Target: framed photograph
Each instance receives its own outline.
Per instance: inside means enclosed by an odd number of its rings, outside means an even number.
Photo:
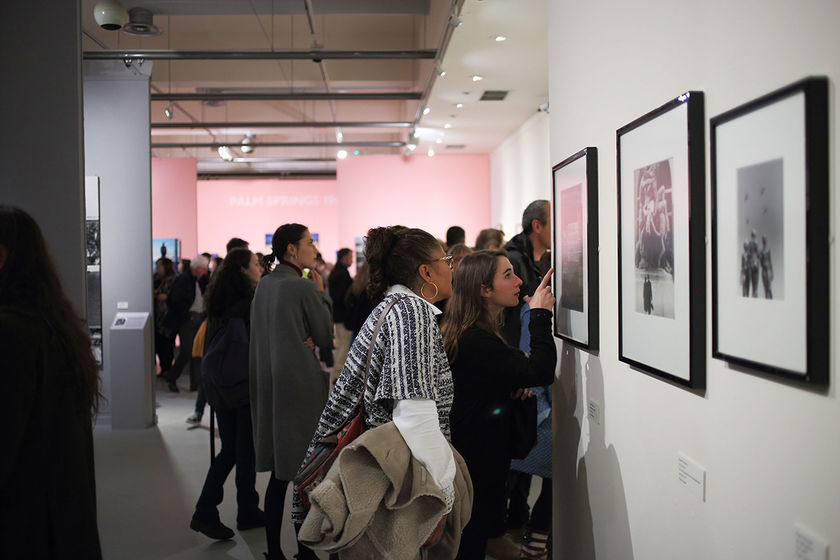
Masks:
[[[174,266],[177,272],[179,266],[181,257],[180,252],[180,239],[174,238],[154,238],[152,241],[152,270],[154,271],[156,261],[160,258],[166,257],[172,260]]]
[[[554,335],[585,350],[598,351],[598,256],[597,147],[587,147],[552,168],[553,183],[552,203],[554,231],[554,276],[552,280],[556,296],[554,319]]]
[[[690,388],[705,389],[705,205],[704,104],[702,91],[689,91],[619,129],[617,135],[619,334],[619,359],[638,369]]]
[[[712,290],[713,357],[739,365],[819,385],[828,384],[831,340],[829,332],[829,216],[828,79],[821,77],[802,80],[733,109],[711,119]]]

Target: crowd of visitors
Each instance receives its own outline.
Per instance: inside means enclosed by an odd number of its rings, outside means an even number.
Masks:
[[[483,229],[469,248],[463,227],[449,227],[445,242],[420,229],[398,226],[371,228],[353,276],[354,253],[348,247],[337,251],[335,266],[324,261],[307,226],[290,222],[276,229],[268,256],[252,252],[246,240],[233,237],[223,258],[204,253],[177,264],[165,256],[155,262],[153,281],[154,340],[161,381],[174,393],[185,369],[197,401],[187,423],[201,424],[207,403],[218,424],[221,447],[208,469],[189,527],[213,539],[224,540],[236,535],[219,517],[224,482],[235,467],[237,530],[265,527],[268,560],[285,559],[280,542],[287,489],[294,488],[291,519],[298,535],[322,493],[351,499],[325,470],[318,483],[302,487],[295,476],[338,442],[359,412],[363,427],[374,438],[387,423],[401,439],[412,462],[399,467],[425,471],[438,501],[434,516],[421,521],[422,539],[400,544],[462,559],[547,558],[551,523],[550,414],[556,355],[550,324],[555,300],[548,285],[551,231],[548,200],[537,200],[523,212],[523,231],[506,243],[501,229]],[[1,517],[4,534],[27,534],[27,554],[35,542],[56,556],[100,558],[96,519],[91,423],[99,398],[98,369],[91,355],[88,335],[63,294],[37,224],[19,209],[0,206],[0,338],[3,371],[29,371],[32,375],[15,377],[19,397],[8,418],[13,449],[2,460],[3,489],[39,476],[43,499],[33,500],[4,489]],[[531,512],[527,500],[532,474],[543,478],[542,491]],[[18,557],[19,538],[0,540],[2,557]],[[374,506],[391,516],[418,512],[384,501]],[[271,472],[260,510],[256,472]],[[56,460],[41,461],[37,448],[49,441]],[[315,552],[298,540],[297,559],[316,559]],[[60,481],[73,480],[73,499],[64,496]],[[383,476],[394,476],[392,462],[379,466]],[[525,533],[518,543],[510,539],[510,528]],[[39,444],[23,437],[24,430],[41,438]],[[57,516],[72,503],[73,515]]]

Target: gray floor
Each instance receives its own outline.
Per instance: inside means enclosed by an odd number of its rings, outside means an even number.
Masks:
[[[189,529],[189,522],[209,465],[210,452],[208,415],[204,414],[204,425],[192,429],[184,420],[193,411],[195,394],[183,390],[176,394],[168,392],[162,382],[157,382],[158,426],[147,430],[114,431],[109,427],[98,427],[94,430],[99,529],[104,558],[117,560],[152,559],[215,559],[262,560],[266,550],[264,529],[237,532],[231,541],[215,542]],[[221,521],[235,530],[236,509],[233,472],[225,485],[225,499],[220,509]],[[291,559],[296,551],[294,530],[287,518],[282,534],[282,544],[285,555]],[[268,473],[258,473],[257,489],[262,499],[268,479]],[[291,498],[290,491],[287,497],[287,513]]]

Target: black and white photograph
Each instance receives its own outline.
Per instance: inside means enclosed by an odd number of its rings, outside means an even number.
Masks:
[[[561,252],[562,266],[561,277],[562,287],[560,295],[560,305],[565,308],[582,312],[584,303],[583,288],[584,275],[583,268],[583,242],[582,185],[578,184],[561,192],[561,219],[560,223],[561,235]]]
[[[618,270],[619,359],[634,369],[691,389],[704,389],[706,381],[705,306],[705,188],[704,97],[701,91],[689,91],[654,109],[617,130]]]
[[[828,309],[830,279],[828,79],[812,76],[748,101],[710,119],[711,171],[712,329],[712,357],[738,366],[739,371],[770,374],[813,385],[828,385],[832,342]]]
[[[777,158],[772,160],[742,167],[737,170],[738,200],[738,239],[743,241],[738,264],[740,268],[737,290],[743,297],[783,300],[784,296],[784,264],[783,241],[784,236],[783,207],[783,159]]]
[[[591,352],[597,351],[599,342],[598,323],[598,248],[597,147],[587,147],[552,167],[553,187],[552,198],[553,248],[551,252],[554,271],[552,281],[556,294],[554,322],[554,335],[574,345]]]
[[[636,312],[670,319],[674,319],[674,281],[673,210],[671,174],[671,159],[653,163],[634,171],[636,227],[635,236],[636,296]]]
[[[100,244],[100,223],[98,219],[94,220],[88,219],[86,221],[86,265],[101,265]]]

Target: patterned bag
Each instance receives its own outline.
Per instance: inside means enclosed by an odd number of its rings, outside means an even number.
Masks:
[[[364,396],[367,386],[367,381],[369,376],[371,359],[377,336],[387,313],[400,298],[396,298],[385,307],[378,319],[372,334],[366,358],[364,382],[358,405],[359,411],[344,426],[320,439],[316,444],[312,452],[305,459],[294,479],[294,485],[299,496],[308,509],[311,505],[308,496],[309,492],[324,480],[330,468],[337,458],[342,449],[361,435],[365,429],[364,414]]]

